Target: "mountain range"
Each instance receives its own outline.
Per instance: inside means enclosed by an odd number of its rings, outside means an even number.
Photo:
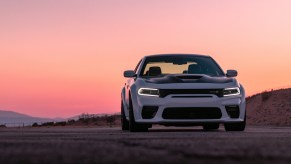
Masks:
[[[0,125],[5,125],[9,127],[22,126],[31,125],[36,122],[39,123],[48,122],[52,122],[65,120],[67,119],[58,118],[54,119],[48,118],[35,117],[24,114],[19,113],[12,111],[10,111],[0,110]]]
[[[72,120],[78,120],[81,115],[81,117],[84,115],[92,115],[90,114],[83,114],[77,115],[67,118],[49,118],[35,117],[20,113],[19,113],[12,111],[0,110],[0,125],[4,125],[8,127],[15,127],[32,125],[33,123],[37,123],[39,124],[47,122],[54,122]],[[114,113],[112,114],[94,114],[94,116],[98,116],[113,115],[120,114],[118,113]]]

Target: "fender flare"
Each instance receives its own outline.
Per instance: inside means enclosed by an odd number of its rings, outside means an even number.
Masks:
[[[121,99],[123,106],[125,116],[128,121],[129,116],[128,109],[127,111],[128,107],[127,104],[125,100],[125,93],[126,95],[125,91],[126,93],[124,86],[122,89],[121,95]]]

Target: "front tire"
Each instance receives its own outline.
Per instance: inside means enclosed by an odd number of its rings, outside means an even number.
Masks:
[[[128,101],[130,101],[129,104],[129,128],[130,132],[144,132],[148,131],[148,126],[141,124],[136,123],[134,117],[133,107],[131,99]]]
[[[121,101],[121,126],[123,131],[128,130],[129,130],[129,122],[126,118],[124,111],[123,101],[122,103]]]
[[[243,131],[245,130],[246,122],[246,112],[245,115],[244,120],[243,122],[235,123],[225,123],[224,126],[226,131]]]

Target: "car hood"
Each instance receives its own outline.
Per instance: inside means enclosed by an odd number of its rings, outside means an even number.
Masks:
[[[146,83],[161,84],[180,83],[213,83],[220,84],[227,83],[231,83],[235,82],[235,79],[233,78],[221,77],[212,77],[207,75],[193,74],[184,74],[182,75],[167,75],[160,77],[145,78],[143,79]]]

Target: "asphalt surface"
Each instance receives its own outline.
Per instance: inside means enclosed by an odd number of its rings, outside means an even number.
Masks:
[[[155,127],[148,132],[136,133],[123,132],[118,128],[18,128],[4,128],[0,129],[0,164],[19,163],[39,163],[43,164],[48,163],[180,163],[215,163],[219,162],[228,163],[291,163],[291,127],[252,127],[248,126],[245,132],[225,132],[223,128],[216,131],[203,131],[200,127],[172,128]]]

